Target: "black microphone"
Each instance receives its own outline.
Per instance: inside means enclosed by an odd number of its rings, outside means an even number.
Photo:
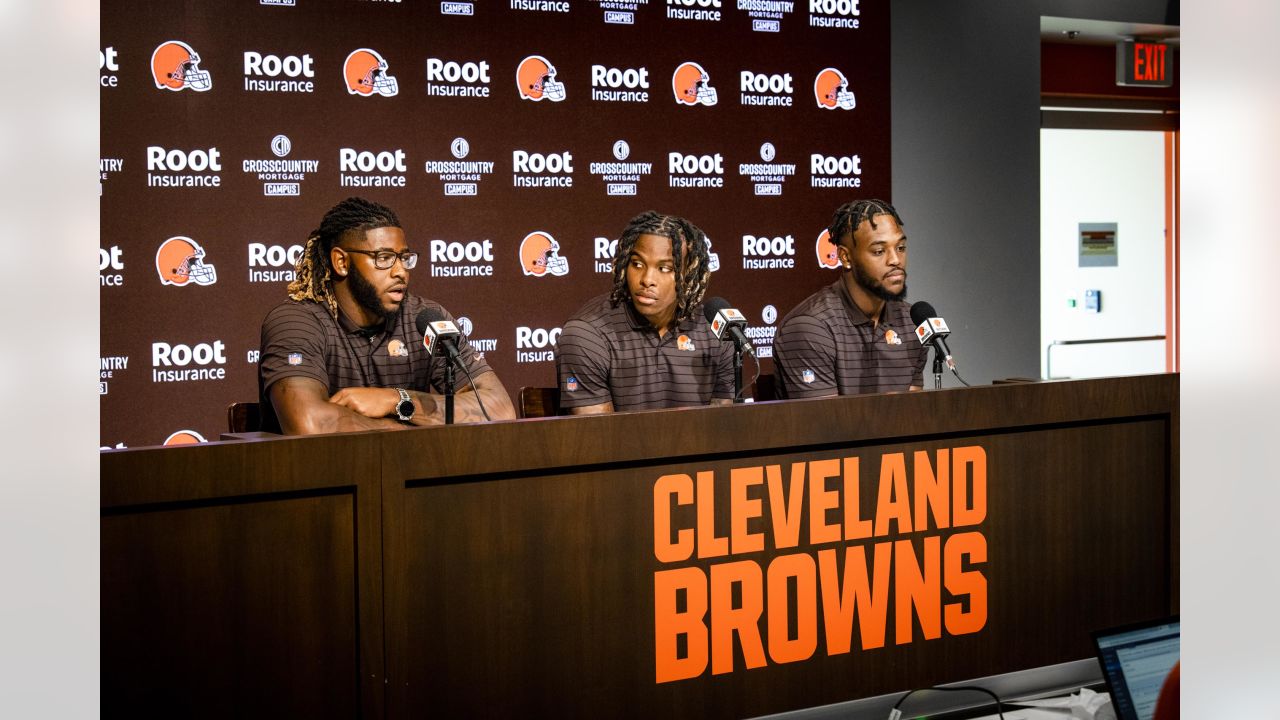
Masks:
[[[954,371],[955,363],[945,340],[950,331],[944,319],[938,316],[932,305],[927,302],[920,301],[913,304],[910,309],[910,313],[913,323],[917,324],[916,331],[917,337],[923,345],[933,344],[935,351],[944,355],[947,366]]]
[[[455,362],[458,358],[459,351],[457,343],[462,334],[455,324],[444,316],[439,310],[432,308],[426,308],[417,315],[415,322],[417,328],[423,335],[423,344],[429,355],[443,354],[450,360]]]
[[[739,311],[731,307],[728,301],[720,297],[714,297],[704,302],[704,315],[711,326],[713,333],[718,340],[732,339],[743,350],[754,357],[755,353],[752,344],[743,331],[747,325],[746,317]]]
[[[429,355],[443,354],[447,359],[446,371],[445,414],[445,424],[453,424],[453,404],[452,369],[455,364],[461,369],[468,380],[480,410],[486,421],[490,419],[483,405],[479,393],[475,392],[475,383],[468,369],[459,356],[458,342],[462,335],[455,323],[447,319],[442,312],[434,308],[427,308],[420,312],[415,319],[416,328],[423,334],[423,344]]]

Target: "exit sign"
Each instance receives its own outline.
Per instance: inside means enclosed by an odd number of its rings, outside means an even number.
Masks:
[[[1124,86],[1167,87],[1172,85],[1171,71],[1172,65],[1172,54],[1167,44],[1155,42],[1123,41],[1117,44],[1116,84]]]

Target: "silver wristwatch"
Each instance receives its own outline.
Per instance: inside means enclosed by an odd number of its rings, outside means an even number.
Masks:
[[[395,409],[398,419],[402,421],[410,421],[414,413],[415,409],[412,399],[408,392],[402,388],[395,388],[399,394],[400,400]]]

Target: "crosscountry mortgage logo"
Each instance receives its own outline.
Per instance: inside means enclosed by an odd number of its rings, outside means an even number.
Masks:
[[[473,337],[474,325],[469,317],[464,316],[457,318],[457,325],[467,341],[482,359],[487,352],[497,352],[498,338],[477,338]]]
[[[365,47],[351,52],[344,61],[344,75],[348,93],[367,97],[375,95],[390,97],[398,95],[398,83],[395,77],[387,74],[388,64],[377,51]]]
[[[257,159],[246,159],[242,161],[242,171],[248,174],[254,174],[263,184],[264,196],[300,196],[301,181],[305,180],[307,175],[318,171],[319,160],[284,159],[291,153],[292,144],[289,138],[281,133],[272,138],[269,144],[270,149],[275,158]]]
[[[764,324],[760,326],[750,326],[745,329],[745,334],[752,342],[756,349],[757,358],[768,358],[773,356],[772,349],[776,329],[773,325],[778,319],[776,306],[767,303],[762,310],[762,320]]]
[[[557,71],[550,61],[540,55],[531,55],[522,60],[517,69],[517,88],[522,99],[538,102],[545,99],[555,102],[564,101],[566,94],[565,85],[556,79]]]
[[[834,68],[825,68],[815,77],[814,86],[815,99],[820,108],[832,110],[836,109],[851,110],[856,107],[856,99],[853,93],[848,90],[848,81],[842,72]]]
[[[200,56],[190,45],[182,41],[170,40],[159,45],[153,52],[151,60],[152,75],[158,89],[178,91],[189,89],[199,92],[209,91],[212,86],[211,74],[199,68]]]
[[[444,196],[474,196],[478,194],[478,187],[484,176],[493,174],[496,164],[492,161],[466,161],[471,149],[468,139],[458,136],[450,143],[450,150],[453,160],[427,160],[424,164],[424,169],[427,175],[434,175],[441,181]]]
[[[163,242],[156,251],[156,270],[163,285],[185,286],[193,282],[197,285],[205,286],[215,284],[217,279],[215,266],[204,263],[205,251],[193,239],[182,236],[174,236]]]
[[[840,265],[837,246],[831,239],[829,230],[824,229],[816,239],[816,253],[819,266],[828,269],[838,269]]]
[[[568,274],[569,270],[568,260],[558,254],[561,245],[549,234],[542,231],[536,231],[529,234],[522,240],[519,250],[519,256],[523,275],[536,277],[551,276],[563,276]]]
[[[700,64],[688,61],[680,64],[673,73],[672,82],[674,98],[678,104],[689,106],[703,105],[708,106],[714,106],[718,101],[718,93],[710,84],[710,77]]]
[[[743,163],[739,165],[739,176],[748,177],[754,184],[754,195],[759,196],[781,196],[786,178],[795,174],[796,170],[796,164],[780,163],[771,162],[776,158],[776,148],[771,142],[764,142],[760,149],[761,163]]]
[[[630,145],[624,140],[618,140],[613,145],[612,149],[615,162],[591,162],[588,171],[604,180],[607,196],[635,196],[638,191],[638,183],[643,177],[652,173],[653,164],[642,162],[624,162],[630,155]]]
[[[794,10],[795,2],[790,0],[737,0],[736,6],[738,10],[744,10],[752,20],[752,30],[758,32],[779,32],[781,28],[781,21]]]

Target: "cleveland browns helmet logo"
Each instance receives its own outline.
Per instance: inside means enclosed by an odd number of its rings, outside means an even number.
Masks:
[[[856,99],[853,93],[848,90],[848,80],[840,71],[834,68],[827,68],[819,72],[815,79],[814,86],[815,97],[819,107],[827,109],[837,109],[852,110],[856,105]]]
[[[524,275],[531,276],[565,276],[569,271],[568,260],[558,254],[560,247],[557,241],[547,233],[540,231],[536,231],[527,235],[522,241],[519,251],[521,266]]]
[[[540,55],[530,55],[520,62],[516,71],[518,91],[522,99],[534,101],[549,100],[555,102],[564,101],[566,93],[564,84],[556,79],[557,71],[550,61]]]
[[[386,97],[398,95],[398,83],[395,77],[387,74],[388,64],[379,53],[372,49],[362,48],[349,53],[344,63],[344,77],[349,94],[365,96],[380,95]]]
[[[838,252],[838,246],[831,241],[829,230],[824,229],[817,238],[816,243],[816,250],[817,258],[821,268],[836,269],[840,267],[840,262]]]
[[[692,62],[684,62],[675,69],[672,81],[676,103],[691,106],[697,105],[712,106],[718,102],[717,90],[710,86],[710,79],[707,73],[699,64]]]
[[[718,254],[712,251],[712,240],[704,235],[704,239],[706,243],[709,259],[709,271],[714,272],[719,271],[720,263]]]
[[[203,286],[215,284],[217,280],[215,266],[204,263],[205,251],[194,240],[180,235],[167,239],[158,249],[156,255],[156,269],[163,285],[184,286],[192,282]]]
[[[164,441],[163,446],[169,446],[195,444],[208,442],[203,436],[194,430],[180,430],[173,433]]]
[[[152,75],[157,88],[178,91],[189,89],[200,92],[211,90],[211,77],[209,72],[199,68],[200,57],[192,47],[181,41],[171,40],[163,43],[154,50],[151,60]]]

